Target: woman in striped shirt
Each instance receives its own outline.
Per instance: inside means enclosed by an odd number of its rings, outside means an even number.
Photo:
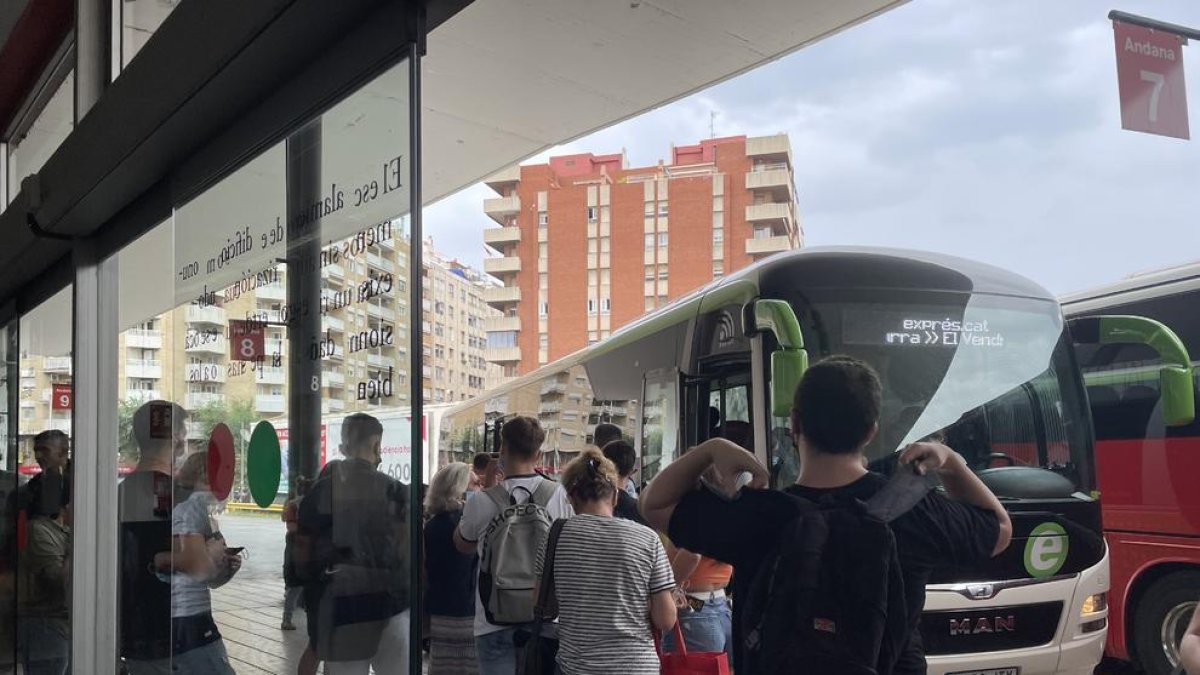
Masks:
[[[660,669],[651,630],[669,631],[676,623],[676,610],[671,594],[675,583],[662,543],[652,530],[631,521],[612,517],[617,500],[617,473],[613,463],[595,449],[589,449],[565,468],[563,483],[576,515],[564,525],[555,552],[553,579],[559,610],[559,648],[557,661],[563,675],[611,675],[614,671],[627,675],[657,675]],[[546,552],[544,545],[536,558],[536,569],[540,575]]]

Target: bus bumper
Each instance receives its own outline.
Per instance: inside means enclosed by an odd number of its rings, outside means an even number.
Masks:
[[[1084,614],[1085,602],[1109,590],[1108,552],[1097,565],[1079,573],[1074,579],[1037,584],[1002,591],[990,602],[996,605],[1022,605],[1056,597],[1064,600],[1064,608],[1054,639],[1049,643],[1035,647],[989,652],[932,656],[927,658],[929,675],[950,675],[956,673],[975,675],[1091,675],[1103,656],[1107,635],[1107,608]],[[937,591],[938,587],[931,587],[927,597],[927,609],[948,609],[967,606],[955,594]]]

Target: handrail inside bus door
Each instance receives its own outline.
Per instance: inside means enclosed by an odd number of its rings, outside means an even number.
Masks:
[[[743,332],[748,336],[753,336],[762,331],[770,331],[780,346],[771,354],[771,379],[770,388],[772,414],[777,417],[790,417],[794,392],[808,366],[808,359],[799,322],[793,309],[786,301],[775,299],[758,299],[746,304],[743,313]]]
[[[1070,319],[1068,325],[1074,341],[1083,344],[1143,344],[1153,348],[1164,363],[1159,369],[1160,397],[1162,403],[1164,423],[1168,426],[1186,426],[1195,420],[1195,398],[1191,360],[1186,347],[1180,338],[1165,324],[1145,317],[1124,315],[1103,315]]]

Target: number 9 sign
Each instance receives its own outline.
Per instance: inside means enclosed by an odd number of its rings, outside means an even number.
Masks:
[[[52,388],[52,409],[57,410],[69,410],[73,408],[73,392],[71,384],[55,384]]]

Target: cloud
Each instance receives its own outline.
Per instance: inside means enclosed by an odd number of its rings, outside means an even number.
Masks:
[[[1200,258],[1200,229],[1194,225],[1200,194],[1193,186],[1200,171],[1200,155],[1190,143],[1120,130],[1111,24],[1100,6],[1084,0],[963,4],[954,0],[926,0],[908,5],[740,77],[547,153],[627,151],[631,164],[651,164],[668,155],[670,143],[689,143],[708,136],[713,111],[716,135],[788,133],[792,140],[801,216],[809,244],[861,244],[926,249],[982,260],[1025,274],[1057,293],[1089,287],[1141,271]],[[482,228],[492,224],[481,211],[481,200],[491,192],[477,185],[428,209],[426,217],[442,248],[473,262],[482,258]],[[1129,1],[1123,9],[1186,25],[1200,26],[1200,7],[1192,3]],[[1193,97],[1200,91],[1200,59],[1183,50]]]

